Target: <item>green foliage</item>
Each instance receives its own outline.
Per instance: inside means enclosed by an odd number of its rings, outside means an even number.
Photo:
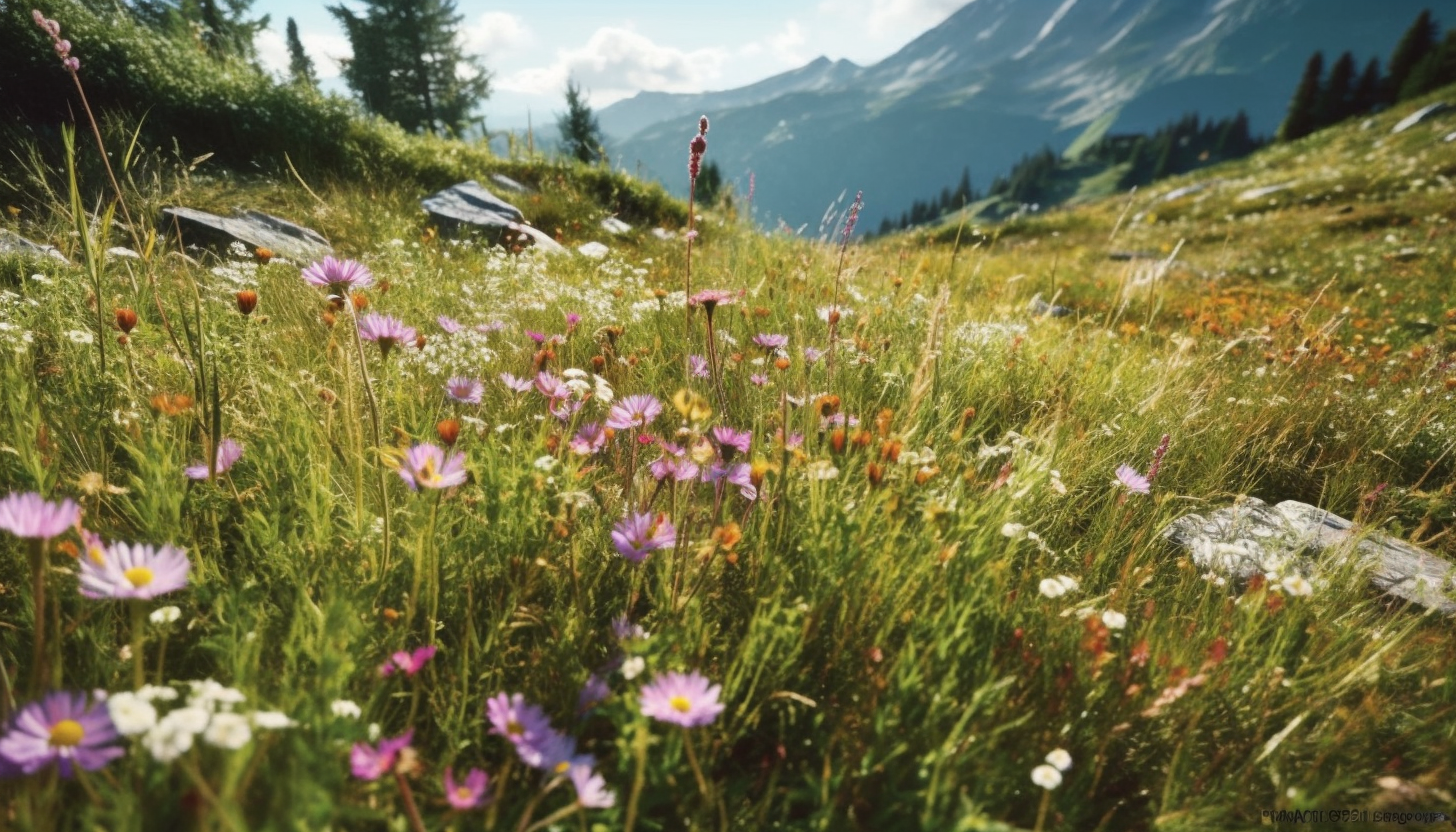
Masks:
[[[1320,113],[1318,109],[1321,96],[1321,81],[1323,74],[1323,54],[1317,51],[1309,60],[1292,98],[1284,121],[1279,129],[1278,136],[1282,141],[1291,141],[1301,138],[1318,129]]]
[[[238,58],[249,61],[256,59],[255,36],[268,27],[269,15],[254,19],[249,16],[254,0],[135,0],[129,5],[139,19],[158,32],[180,42],[193,42],[217,58]],[[109,7],[99,3],[92,6],[103,14]]]
[[[563,148],[568,156],[589,164],[602,160],[604,156],[602,132],[599,123],[574,80],[569,79],[565,93],[567,111],[558,116],[557,123]]]
[[[408,132],[443,132],[461,134],[472,120],[472,111],[489,96],[490,74],[472,58],[464,57],[459,42],[459,25],[463,18],[456,11],[455,0],[365,0],[365,10],[360,14],[342,5],[329,7],[351,42],[353,57],[341,62],[343,77],[367,110],[400,125]]]
[[[314,65],[311,59],[307,54],[299,37],[297,24],[291,16],[287,21],[286,36],[290,59],[290,76],[295,83],[304,85],[313,88],[317,88],[318,80]]]

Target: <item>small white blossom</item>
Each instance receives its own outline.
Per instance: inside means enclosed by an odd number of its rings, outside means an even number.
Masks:
[[[168,625],[174,623],[180,619],[181,612],[179,607],[170,605],[156,609],[152,612],[149,617],[152,623],[159,626]]]
[[[178,697],[178,693],[174,688],[167,686],[144,685],[135,693],[138,697],[149,702],[162,701],[175,701]]]
[[[632,680],[637,676],[642,673],[645,668],[645,660],[639,656],[632,656],[625,660],[622,665],[621,670],[623,677],[628,680]]]
[[[214,746],[231,750],[236,750],[249,742],[253,738],[248,718],[240,714],[224,712],[213,717],[204,734],[205,741]]]
[[[1104,625],[1110,629],[1117,630],[1125,628],[1127,620],[1125,615],[1120,612],[1112,610],[1107,610],[1102,613],[1101,619]]]
[[[296,723],[285,714],[277,711],[258,711],[251,714],[251,722],[254,727],[262,729],[275,730],[293,727]]]
[[[1296,574],[1285,577],[1281,582],[1283,589],[1292,596],[1310,596],[1313,592],[1313,587],[1309,581],[1302,576]]]
[[[330,707],[331,711],[335,717],[357,719],[362,716],[362,711],[359,705],[350,700],[336,700],[331,703]]]
[[[1006,537],[1014,540],[1022,538],[1026,535],[1026,526],[1022,524],[1013,522],[1006,522],[1001,528],[1001,534]]]
[[[112,721],[118,733],[127,736],[141,734],[151,729],[157,722],[157,710],[150,702],[131,692],[121,692],[109,696],[105,702]]]
[[[156,761],[164,763],[170,763],[192,748],[194,737],[194,732],[187,730],[176,721],[171,719],[169,714],[146,733],[143,739],[143,745]]]
[[[1049,753],[1045,758],[1046,762],[1062,773],[1070,769],[1072,765],[1072,759],[1070,754],[1064,749],[1058,748]]]
[[[1062,774],[1054,765],[1042,764],[1032,769],[1031,778],[1033,783],[1042,788],[1048,790],[1056,789],[1062,782]]]
[[[159,724],[171,724],[178,730],[194,734],[200,733],[205,730],[212,716],[208,711],[202,708],[189,705],[175,710],[166,715]]]
[[[77,344],[89,345],[94,343],[94,334],[86,330],[70,330],[67,334],[68,339]]]

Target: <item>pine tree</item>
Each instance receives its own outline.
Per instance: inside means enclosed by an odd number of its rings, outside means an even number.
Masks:
[[[1332,66],[1329,79],[1322,91],[1316,106],[1316,126],[1322,127],[1337,123],[1350,115],[1352,109],[1353,87],[1356,80],[1356,64],[1353,54],[1347,51]]]
[[[574,81],[569,79],[566,90],[567,112],[558,116],[557,122],[565,153],[583,162],[594,163],[603,157],[603,140],[600,125],[592,110],[583,97],[579,87]]]
[[[291,16],[287,21],[286,30],[287,45],[290,57],[290,74],[294,83],[315,88],[319,85],[313,62],[306,53],[300,39],[297,24]]]
[[[1367,64],[1355,86],[1352,96],[1351,111],[1355,114],[1362,114],[1370,112],[1382,103],[1382,90],[1383,80],[1381,75],[1379,59],[1373,57]]]
[[[695,191],[696,197],[700,204],[706,206],[716,203],[723,189],[724,182],[721,170],[716,161],[708,161],[702,168],[695,185]]]
[[[1321,94],[1321,80],[1323,73],[1323,53],[1316,51],[1309,60],[1303,76],[1292,98],[1285,120],[1281,126],[1279,136],[1281,140],[1290,141],[1304,137],[1318,128],[1316,108]]]
[[[361,15],[342,5],[328,7],[350,38],[354,57],[341,63],[343,77],[369,110],[395,122],[410,131],[461,132],[467,124],[471,110],[490,95],[489,73],[461,52],[458,33],[461,16],[456,13],[455,0],[364,0],[366,8]]]
[[[1390,102],[1401,100],[1400,95],[1407,80],[1418,64],[1435,48],[1437,35],[1436,26],[1429,10],[1423,10],[1397,44],[1390,60],[1387,93]]]
[[[1403,100],[1420,96],[1437,88],[1456,81],[1456,29],[1449,31],[1439,46],[1431,51],[1414,67],[1401,88],[1399,97]]]
[[[133,0],[131,7],[140,21],[167,34],[195,37],[200,47],[215,57],[233,56],[248,60],[256,60],[255,36],[269,25],[270,17],[250,18],[253,0]]]

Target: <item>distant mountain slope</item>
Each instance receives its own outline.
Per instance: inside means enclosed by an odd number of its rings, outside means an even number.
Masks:
[[[888,58],[867,68],[821,58],[805,67],[738,90],[691,95],[644,93],[600,111],[618,162],[660,178],[675,192],[685,193],[685,147],[699,113],[713,117],[708,158],[717,161],[731,180],[756,170],[759,220],[816,225],[827,205],[844,191],[866,190],[865,221],[870,227],[920,194],[937,190],[967,166],[981,185],[1045,142],[1060,150],[1097,116],[1116,111],[1115,130],[1150,130],[1191,109],[1215,118],[1245,108],[1256,133],[1274,132],[1309,53],[1321,48],[1329,58],[1349,49],[1361,60],[1386,54],[1428,0],[1102,0],[974,0]],[[793,188],[775,188],[776,180],[793,173]]]

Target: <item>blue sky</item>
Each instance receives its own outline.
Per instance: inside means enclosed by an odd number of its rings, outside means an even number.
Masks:
[[[457,0],[467,52],[479,55],[493,77],[493,95],[483,108],[490,129],[525,127],[528,110],[535,125],[549,124],[564,106],[562,93],[568,76],[576,78],[598,108],[642,90],[682,92],[734,88],[801,65],[821,54],[865,64],[883,58],[963,5],[966,0],[729,0],[720,3],[654,0],[538,0],[530,3]],[[271,28],[260,35],[257,44],[264,65],[280,73],[286,69],[285,24],[290,15],[298,22],[304,46],[314,60],[327,89],[344,91],[334,58],[350,55],[349,43],[326,7],[339,1],[360,10],[361,0],[255,0],[254,13],[271,15]]]

